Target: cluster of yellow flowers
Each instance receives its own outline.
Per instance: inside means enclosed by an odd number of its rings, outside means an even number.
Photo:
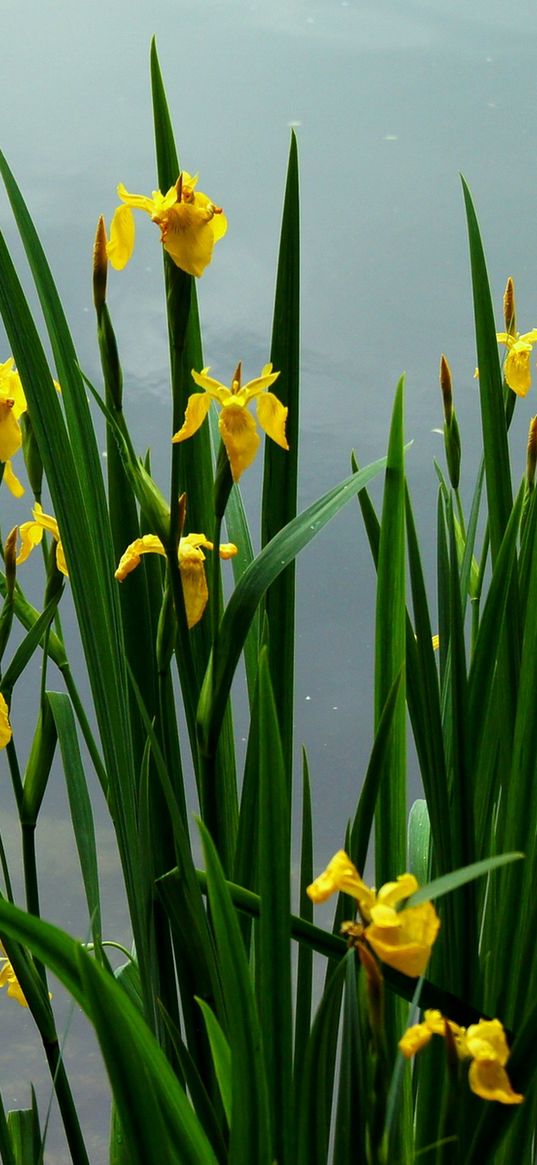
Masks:
[[[399,1047],[405,1058],[410,1058],[428,1044],[435,1034],[452,1040],[460,1060],[471,1060],[468,1079],[471,1090],[481,1098],[512,1105],[522,1103],[524,1096],[514,1091],[505,1068],[509,1055],[509,1049],[503,1026],[498,1019],[488,1020],[480,1019],[478,1023],[465,1028],[447,1019],[437,1010],[426,1010],[423,1021],[408,1028],[399,1043]]]

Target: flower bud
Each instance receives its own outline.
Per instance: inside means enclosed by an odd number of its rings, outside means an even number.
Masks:
[[[108,268],[107,243],[105,221],[101,214],[98,223],[95,238],[93,252],[93,295],[95,307],[99,315],[106,299],[107,272]]]
[[[450,480],[453,489],[458,489],[460,479],[461,447],[460,433],[453,402],[451,372],[446,358],[442,354],[440,368],[440,382],[443,399],[445,421],[444,426],[444,437],[446,458]]]
[[[444,414],[446,424],[450,424],[453,410],[452,395],[452,384],[451,371],[446,358],[442,353],[440,365],[440,383],[443,400]]]
[[[533,489],[534,485],[535,472],[537,464],[537,416],[531,418],[529,429],[527,449],[526,474],[527,487],[530,492]]]
[[[503,306],[505,330],[513,336],[516,334],[516,313],[514,283],[510,275],[507,280],[503,301]]]
[[[41,496],[43,472],[43,464],[30,417],[27,411],[21,415],[20,421],[22,432],[22,443],[24,459],[32,492],[36,500],[40,500]]]

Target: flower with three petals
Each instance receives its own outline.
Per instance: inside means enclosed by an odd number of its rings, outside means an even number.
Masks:
[[[32,510],[33,520],[22,524],[19,528],[19,533],[21,541],[21,548],[16,559],[17,565],[23,563],[41,542],[45,531],[49,532],[53,537],[56,543],[56,562],[59,570],[68,578],[68,573],[62,544],[56,519],[44,513],[40,504],[36,503]]]
[[[308,896],[316,903],[325,901],[332,893],[341,892],[356,898],[361,923],[345,922],[341,928],[351,941],[364,939],[381,961],[412,977],[420,976],[425,969],[440,926],[440,921],[432,904],[427,902],[414,907],[400,906],[404,901],[418,890],[418,882],[409,872],[399,876],[396,881],[383,885],[378,892],[366,885],[345,851],[341,850],[333,858],[326,869],[307,889]]]
[[[503,1025],[498,1019],[488,1020],[480,1019],[478,1023],[465,1028],[447,1019],[437,1010],[426,1010],[422,1022],[408,1028],[399,1042],[399,1047],[405,1058],[409,1059],[427,1045],[434,1035],[446,1036],[446,1029],[450,1030],[459,1060],[471,1060],[468,1079],[471,1090],[481,1098],[511,1105],[522,1103],[524,1096],[514,1091],[505,1068],[510,1053]]]
[[[531,364],[530,360],[533,344],[537,343],[537,328],[525,334],[506,332],[497,332],[497,341],[506,345],[507,351],[504,368],[504,374],[507,385],[518,395],[522,397],[526,396],[531,386]]]
[[[199,622],[204,612],[208,599],[208,590],[204,567],[205,557],[201,547],[213,550],[213,544],[202,534],[191,534],[180,538],[178,550],[178,559],[188,626],[190,628]],[[166,552],[163,544],[157,536],[149,534],[141,537],[128,546],[119,563],[114,576],[121,582],[139,565],[142,555],[149,553],[156,553],[166,558]],[[233,557],[237,552],[237,547],[233,544],[220,544],[220,558],[225,559]]]
[[[194,435],[205,420],[213,400],[220,404],[219,430],[227,453],[234,482],[238,482],[242,472],[254,461],[260,441],[255,422],[247,406],[255,399],[259,424],[268,436],[286,451],[289,447],[284,433],[288,410],[274,394],[268,390],[279,376],[279,372],[272,372],[272,364],[264,365],[259,377],[241,386],[241,366],[239,362],[230,388],[208,376],[209,368],[203,369],[201,373],[192,370],[193,381],[205,391],[192,394],[188,399],[183,426],[172,438],[172,443],[179,443]]]
[[[164,195],[159,191],[154,191],[151,197],[129,193],[121,182],[116,189],[122,204],[115,211],[111,222],[107,253],[112,266],[118,270],[123,269],[131,258],[135,240],[135,224],[132,209],[143,210],[160,227],[162,245],[177,266],[188,274],[199,277],[211,261],[214,244],[226,234],[227,220],[220,207],[216,206],[206,195],[195,189],[198,178],[183,171],[175,184]]]

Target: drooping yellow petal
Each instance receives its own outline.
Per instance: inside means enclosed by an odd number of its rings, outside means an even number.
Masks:
[[[202,617],[208,600],[208,588],[205,574],[204,557],[201,550],[188,543],[188,539],[182,538],[179,545],[179,564],[188,629],[196,625]]]
[[[478,1023],[468,1027],[466,1035],[466,1042],[469,1055],[476,1059],[497,1060],[503,1067],[507,1062],[509,1055],[509,1049],[503,1025],[498,1019],[488,1020],[481,1019]]]
[[[26,561],[31,553],[41,542],[43,535],[43,528],[36,521],[29,521],[19,526],[19,533],[21,541],[21,548],[16,560],[16,564],[19,565]]]
[[[110,227],[110,237],[106,246],[107,254],[111,264],[116,270],[122,270],[131,258],[135,241],[135,223],[134,216],[128,205],[121,205],[115,210]]]
[[[28,1005],[10,961],[7,957],[3,958],[0,955],[0,988],[7,986],[7,996],[15,999],[21,1006],[27,1007]]]
[[[56,564],[61,573],[68,578],[69,576],[64,553],[63,544],[59,538],[56,543]]]
[[[27,404],[20,377],[15,368],[13,357],[7,361],[0,365],[0,400],[10,400],[13,402],[12,407],[14,417],[18,420],[21,415],[27,408]]]
[[[16,453],[21,446],[22,442],[22,436],[19,424],[14,414],[14,403],[12,398],[0,399],[0,460],[6,462]]]
[[[365,936],[368,943],[383,962],[411,977],[418,977],[425,969],[440,926],[440,921],[431,903],[424,904],[397,912],[391,907],[380,904],[372,907],[371,912],[372,923],[367,930]]]
[[[520,342],[512,346],[505,361],[504,372],[506,383],[517,395],[524,397],[528,392],[531,386],[531,346],[522,345]]]
[[[168,210],[164,216],[152,217],[161,225],[163,246],[180,269],[193,276],[200,277],[211,260],[215,239],[215,232],[213,222],[215,215],[210,209],[187,203],[177,203]]]
[[[178,443],[194,435],[201,426],[207,415],[210,409],[211,403],[211,396],[207,392],[191,394],[187,402],[187,407],[185,413],[185,419],[181,428],[177,433],[172,436],[172,443]]]
[[[506,1071],[497,1060],[473,1060],[469,1069],[469,1084],[472,1091],[482,1099],[495,1101],[510,1105],[519,1104],[524,1100],[524,1096],[514,1091]]]
[[[267,435],[281,447],[285,450],[290,449],[285,434],[285,428],[288,410],[273,393],[267,392],[257,398],[257,414],[260,425]]]
[[[430,1042],[434,1033],[428,1022],[422,1022],[407,1028],[404,1034],[399,1041],[398,1045],[400,1050],[405,1058],[410,1059]]]
[[[12,737],[12,730],[9,722],[8,709],[5,699],[2,693],[0,691],[0,749],[3,749],[8,744]]]
[[[342,892],[361,900],[365,895],[374,900],[374,893],[363,882],[356,868],[345,851],[341,850],[335,854],[322,874],[317,877],[312,884],[307,887],[307,894],[314,903],[321,903],[325,901],[333,894],[337,892]]]
[[[260,439],[257,433],[254,419],[246,408],[240,406],[231,401],[222,407],[219,422],[219,430],[228,455],[232,475],[234,482],[238,482],[242,473],[253,461],[260,443]]]
[[[148,534],[136,540],[128,546],[121,558],[115,573],[115,578],[120,582],[139,565],[142,555],[148,553],[157,553],[166,558],[164,547],[160,539],[155,535]]]
[[[5,461],[4,469],[3,480],[13,496],[18,498],[24,495],[25,491],[25,487],[21,483],[12,469],[11,460]]]

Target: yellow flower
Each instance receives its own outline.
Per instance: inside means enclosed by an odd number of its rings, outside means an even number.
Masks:
[[[159,191],[154,191],[151,198],[143,195],[130,194],[120,182],[116,190],[123,204],[116,209],[112,218],[107,253],[112,266],[118,270],[123,269],[131,257],[135,239],[135,223],[131,208],[145,211],[161,229],[161,242],[175,264],[188,274],[199,277],[211,261],[214,244],[226,234],[227,220],[220,207],[216,206],[206,195],[195,189],[198,178],[183,171],[176,183],[164,195]]]
[[[524,397],[528,392],[531,386],[531,373],[530,356],[533,344],[537,342],[537,328],[525,334],[502,332],[497,333],[498,342],[505,344],[508,350],[504,368],[504,374],[507,385],[518,395]]]
[[[200,374],[192,370],[193,380],[206,392],[192,394],[188,399],[183,426],[172,438],[172,443],[181,442],[195,434],[208,414],[212,399],[221,405],[219,429],[229,459],[233,480],[237,483],[243,471],[254,461],[260,441],[254,419],[246,407],[256,397],[258,422],[267,435],[286,451],[289,447],[285,435],[285,426],[288,410],[272,392],[266,391],[277,379],[279,372],[272,372],[272,364],[264,365],[260,376],[241,387],[241,364],[239,363],[230,388],[208,376],[209,368],[204,368]]]
[[[416,977],[423,973],[440,926],[440,922],[431,903],[424,903],[416,907],[396,908],[419,888],[413,875],[406,873],[398,877],[397,881],[385,884],[377,893],[365,884],[345,851],[339,851],[330,862],[327,868],[306,890],[313,902],[322,902],[334,892],[343,892],[355,898],[364,926],[344,922],[342,929],[352,937],[364,938],[380,959],[387,964],[412,977]]]
[[[19,532],[21,540],[21,548],[16,560],[17,565],[24,563],[35,547],[40,544],[44,531],[48,531],[56,541],[56,561],[59,570],[68,578],[68,573],[62,544],[56,519],[44,513],[40,504],[36,503],[32,511],[33,520],[22,524],[19,528]]]
[[[0,691],[0,749],[4,748],[10,742],[12,735],[12,731],[8,715],[8,706],[2,693]]]
[[[503,1026],[499,1020],[480,1020],[466,1029],[444,1018],[438,1010],[425,1011],[424,1021],[407,1029],[399,1043],[399,1047],[405,1058],[410,1058],[428,1043],[434,1033],[446,1037],[446,1026],[451,1030],[459,1059],[471,1061],[468,1078],[471,1090],[485,1100],[495,1100],[505,1104],[520,1104],[524,1098],[522,1094],[515,1093],[505,1069],[510,1054]]]
[[[6,463],[3,479],[10,490],[16,497],[21,496],[24,490],[11,468],[10,460],[22,445],[22,435],[19,423],[20,416],[26,411],[27,403],[20,378],[15,369],[13,358],[10,358],[0,366],[0,460]]]
[[[16,999],[19,1004],[24,1007],[28,1006],[26,999],[23,993],[10,961],[5,954],[2,944],[0,942],[0,988],[7,986],[7,995],[12,998]]]
[[[204,566],[205,557],[201,548],[213,549],[213,544],[205,538],[205,534],[191,534],[180,538],[178,552],[179,563],[188,627],[192,627],[199,622],[204,612],[208,599],[208,590]],[[121,559],[114,576],[121,581],[138,566],[142,555],[148,553],[155,553],[167,557],[162,541],[155,535],[148,534],[138,539],[128,546]],[[237,546],[230,544],[220,544],[220,558],[227,559],[233,557],[237,552]]]

